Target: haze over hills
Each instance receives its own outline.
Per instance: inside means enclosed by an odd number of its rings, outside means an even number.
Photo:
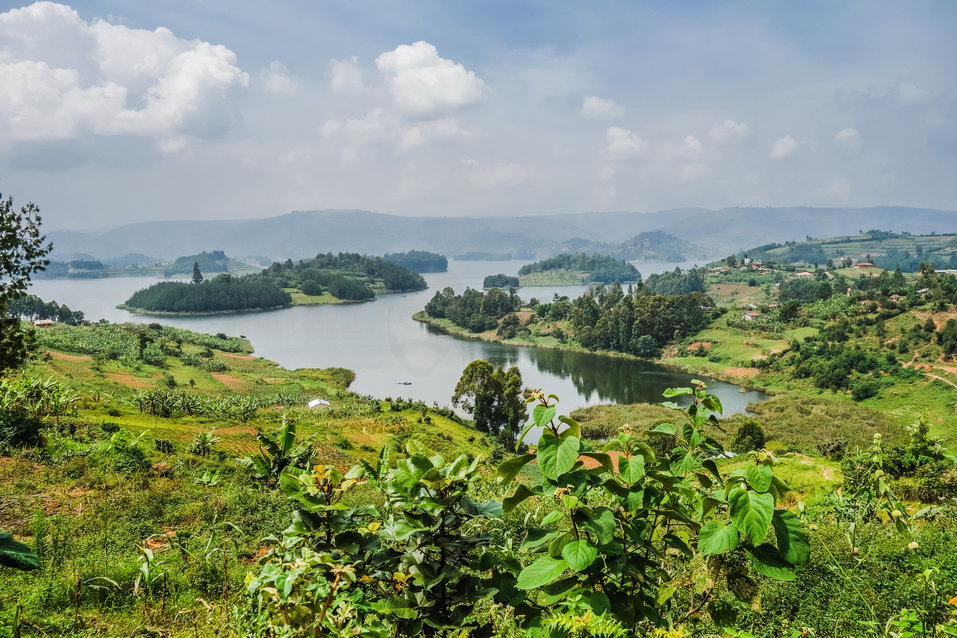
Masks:
[[[530,259],[562,253],[566,241],[586,246],[601,242],[617,244],[643,232],[662,231],[703,248],[713,256],[773,241],[803,240],[808,236],[835,236],[875,229],[920,233],[957,231],[957,212],[907,207],[882,207],[862,208],[764,207],[711,210],[692,208],[645,213],[625,212],[583,213],[510,217],[406,217],[359,210],[297,211],[275,217],[246,220],[192,220],[145,222],[119,226],[100,232],[52,231],[47,236],[55,245],[55,256],[81,252],[102,259],[138,252],[170,258],[213,248],[231,255],[265,255],[275,259],[311,257],[320,252],[353,251],[374,254],[424,248],[453,257],[468,252],[508,253]]]

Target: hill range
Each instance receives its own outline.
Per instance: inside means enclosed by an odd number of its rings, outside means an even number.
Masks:
[[[273,217],[243,220],[190,220],[142,222],[113,227],[99,232],[53,231],[47,235],[55,246],[55,257],[79,253],[105,259],[138,252],[169,258],[215,248],[231,255],[260,256],[276,259],[311,257],[320,252],[352,251],[373,254],[424,248],[453,257],[475,252],[531,259],[572,251],[608,252],[611,245],[629,245],[656,254],[654,246],[625,239],[659,230],[658,237],[671,243],[663,252],[691,260],[714,257],[765,243],[804,240],[809,236],[832,237],[876,229],[921,233],[957,231],[957,212],[909,207],[838,208],[789,207],[722,208],[718,210],[688,208],[654,212],[605,212],[506,217],[409,217],[358,210],[297,211]]]

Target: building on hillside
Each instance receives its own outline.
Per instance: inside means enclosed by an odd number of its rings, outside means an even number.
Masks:
[[[862,269],[866,269],[873,268],[875,267],[873,263],[869,262],[859,262],[853,265],[854,268]]]
[[[34,327],[47,328],[55,325],[55,321],[47,319],[40,319],[42,320],[37,320],[33,322]]]
[[[760,313],[754,312],[746,312],[741,315],[742,320],[747,321],[752,321],[759,318],[761,316]]]
[[[814,278],[815,274],[805,271],[800,272],[796,273],[795,277],[808,278]]]

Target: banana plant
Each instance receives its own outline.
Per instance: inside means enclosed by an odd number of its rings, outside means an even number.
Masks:
[[[306,469],[310,467],[317,453],[312,445],[312,436],[301,441],[297,440],[296,423],[283,415],[281,428],[273,437],[259,430],[256,437],[260,447],[259,453],[237,460],[243,465],[252,469],[254,478],[264,481],[271,485],[277,484],[284,471],[288,468]]]

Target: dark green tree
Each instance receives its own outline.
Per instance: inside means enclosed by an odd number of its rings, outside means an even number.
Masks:
[[[478,430],[501,436],[511,442],[517,434],[526,414],[525,404],[522,397],[522,378],[518,368],[513,367],[506,369],[483,360],[475,360],[467,366],[455,388],[452,398],[453,405],[460,406],[470,413]]]
[[[204,279],[199,266],[198,262],[194,262],[192,273],[192,282],[195,284],[201,284]]]
[[[46,258],[53,246],[45,241],[45,236],[41,234],[39,210],[35,204],[29,203],[17,210],[14,206],[12,196],[4,200],[0,197],[0,371],[16,368],[23,364],[29,353],[32,342],[31,333],[22,329],[19,317],[8,317],[8,302],[24,294],[33,274],[43,270],[49,262]]]

